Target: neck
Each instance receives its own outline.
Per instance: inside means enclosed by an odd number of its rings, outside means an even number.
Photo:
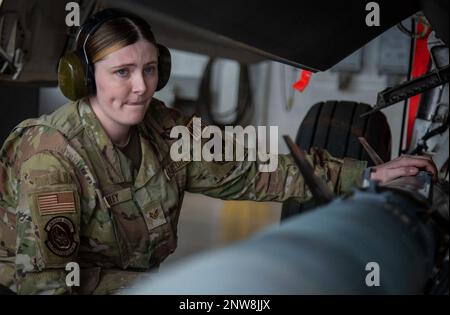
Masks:
[[[97,97],[92,97],[89,99],[91,107],[98,119],[100,123],[109,137],[114,144],[121,147],[126,146],[129,141],[130,137],[130,126],[121,124],[115,121],[108,116],[101,108],[98,103]]]

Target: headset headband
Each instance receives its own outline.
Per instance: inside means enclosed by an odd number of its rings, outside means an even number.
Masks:
[[[85,59],[86,65],[90,64],[87,54],[86,49],[86,44],[90,36],[94,34],[97,29],[106,22],[113,19],[117,18],[122,17],[132,16],[132,14],[121,10],[115,9],[105,9],[95,14],[88,19],[83,25],[80,29],[77,35],[76,40],[77,44],[80,35],[83,31],[86,35],[82,48],[83,54]]]

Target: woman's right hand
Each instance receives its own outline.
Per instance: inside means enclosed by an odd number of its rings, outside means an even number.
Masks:
[[[434,163],[430,157],[426,156],[421,156],[403,155],[386,163],[385,163],[372,167],[371,180],[380,181],[378,182],[384,183],[388,182],[396,178],[406,176],[414,176],[421,170],[425,170],[429,172],[433,175],[433,180],[436,181],[437,179],[437,169]]]

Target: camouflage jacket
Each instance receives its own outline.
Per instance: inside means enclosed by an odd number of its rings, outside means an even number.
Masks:
[[[277,170],[271,173],[258,173],[258,161],[229,162],[201,162],[176,163],[170,160],[170,145],[174,140],[168,136],[173,126],[188,123],[185,118],[154,98],[144,120],[138,127],[143,162],[135,175],[131,163],[111,142],[86,100],[82,100],[65,105],[50,115],[24,121],[15,128],[3,145],[0,157],[0,283],[21,294],[108,293],[122,286],[144,271],[156,266],[175,250],[177,243],[177,225],[185,190],[223,199],[244,199],[260,201],[283,201],[294,196],[301,201],[311,197],[291,156],[279,155]],[[358,184],[366,162],[334,158],[325,151],[312,150],[308,156],[317,174],[325,179],[334,192],[341,193]],[[81,269],[80,287],[66,286],[66,264],[77,261]]]

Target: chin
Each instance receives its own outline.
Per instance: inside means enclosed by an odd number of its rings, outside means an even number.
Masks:
[[[145,113],[138,113],[131,115],[127,115],[127,116],[122,122],[127,125],[134,125],[138,124],[142,122],[145,116]]]

